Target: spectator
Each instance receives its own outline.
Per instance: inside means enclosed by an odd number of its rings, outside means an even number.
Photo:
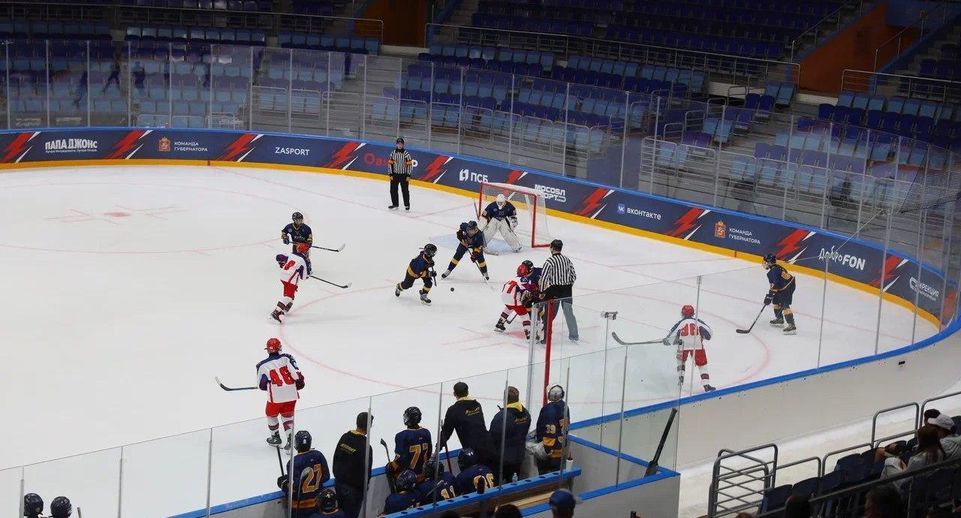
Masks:
[[[522,515],[520,511],[515,505],[511,504],[506,504],[498,507],[494,515],[495,518],[521,518]]]
[[[572,518],[574,515],[574,511],[576,504],[576,500],[573,494],[565,490],[557,490],[550,495],[549,503],[553,518]]]
[[[469,397],[469,389],[467,384],[463,382],[456,382],[453,388],[453,394],[456,399],[455,403],[449,407],[446,413],[441,431],[440,448],[444,448],[455,430],[462,447],[472,449],[479,457],[479,462],[489,465],[496,457],[493,443],[486,427],[486,423],[480,403]]]
[[[44,507],[44,503],[41,497],[34,493],[29,493],[24,496],[24,518],[40,518],[43,512]]]
[[[115,84],[119,92],[120,88],[120,82],[119,78],[121,71],[121,64],[119,55],[115,55],[113,59],[110,74],[106,80],[102,89],[102,94],[105,94],[111,83]]]
[[[924,417],[924,422],[927,423],[929,419],[932,419],[937,417],[941,414],[939,410],[937,409],[929,409],[925,411],[923,415]]]
[[[145,78],[146,76],[144,67],[140,61],[135,62],[135,63],[131,74],[133,78],[135,87],[138,91],[141,96],[145,96]]]
[[[906,469],[911,470],[919,469],[936,463],[945,460],[945,452],[941,445],[938,428],[930,424],[926,424],[917,431],[918,447],[917,453],[910,458]]]
[[[419,500],[415,491],[417,483],[417,475],[411,470],[407,469],[399,473],[395,480],[395,484],[396,492],[388,495],[386,499],[383,514],[391,514],[406,510],[417,505]]]
[[[506,407],[502,409],[493,417],[490,427],[490,434],[496,451],[499,456],[502,469],[499,480],[503,483],[512,481],[513,477],[518,474],[526,457],[526,438],[531,425],[531,416],[519,401],[519,392],[517,388],[511,386],[506,389]],[[496,470],[499,466],[491,466]]]
[[[881,479],[888,478],[898,475],[906,469],[907,465],[901,457],[902,452],[901,443],[892,443],[882,448],[877,448],[875,452],[875,462],[883,462],[883,466],[880,477]]]
[[[78,80],[76,92],[76,97],[73,103],[75,107],[79,109],[81,101],[86,97],[88,89],[88,73],[85,69]]]
[[[322,490],[320,494],[317,512],[311,515],[310,518],[346,518],[346,514],[342,511],[338,509],[337,497],[334,490],[328,488]]]
[[[805,495],[791,495],[786,502],[784,514],[784,518],[811,518],[812,512],[809,497]]]
[[[308,518],[318,508],[320,493],[324,485],[330,478],[330,473],[326,459],[320,451],[312,448],[312,436],[307,430],[299,430],[294,437],[294,446],[297,452],[288,464],[287,475],[282,475],[278,480],[278,486],[287,496],[292,489],[291,506],[291,518]],[[312,476],[304,477],[300,474],[310,472]]]
[[[578,328],[572,305],[572,291],[573,285],[576,280],[576,272],[570,259],[562,254],[563,242],[556,238],[550,244],[551,255],[544,263],[539,281],[539,286],[541,293],[541,298],[548,301],[547,315],[545,315],[545,326],[551,326],[557,311],[557,303],[552,301],[560,299],[560,306],[564,313],[568,328],[569,339],[574,342],[579,341]]]
[[[341,509],[348,518],[357,518],[363,505],[364,493],[371,477],[372,449],[368,443],[367,435],[369,428],[373,421],[373,416],[364,411],[357,415],[355,429],[344,433],[338,442],[333,459],[333,471],[335,479],[336,496]]]
[[[935,428],[938,433],[942,449],[945,454],[945,459],[955,459],[961,457],[961,436],[955,434],[955,424],[953,419],[945,414],[940,414],[932,418],[927,419],[927,423]]]
[[[868,492],[865,501],[865,509],[864,518],[905,518],[906,514],[904,508],[899,492],[893,485],[881,485],[874,488]]]
[[[59,496],[54,498],[50,506],[50,518],[69,518],[72,514],[72,505],[69,499],[64,496]]]
[[[539,415],[535,432],[536,443],[527,446],[536,458],[539,473],[543,474],[559,470],[562,464],[570,420],[569,409],[563,399],[565,395],[563,388],[559,385],[553,385],[548,391],[547,398],[549,403],[542,408]]]

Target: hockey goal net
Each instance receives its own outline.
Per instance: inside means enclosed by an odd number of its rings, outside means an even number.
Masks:
[[[504,183],[490,183],[482,182],[480,186],[478,202],[476,210],[478,220],[483,211],[489,204],[494,202],[499,194],[503,194],[507,200],[513,204],[517,210],[518,225],[514,230],[523,245],[534,247],[548,247],[552,239],[548,231],[546,212],[545,195],[536,189]]]

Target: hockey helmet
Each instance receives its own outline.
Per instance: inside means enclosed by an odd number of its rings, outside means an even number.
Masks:
[[[470,230],[477,230],[478,228],[477,222],[473,220],[467,222],[467,229]]]
[[[775,255],[769,253],[764,256],[763,260],[763,264],[765,268],[769,268],[777,264],[777,259]]]
[[[403,417],[403,421],[406,426],[410,427],[419,425],[421,421],[422,417],[422,413],[418,407],[413,406],[408,408],[404,412]]]
[[[462,222],[459,226],[459,230],[463,232],[466,232],[469,228],[469,227],[468,223],[464,222]]]
[[[303,242],[295,244],[295,249],[297,253],[302,255],[306,255],[308,254],[310,250],[310,245],[307,243]]]
[[[297,222],[299,219],[299,221],[303,221],[304,217],[302,213],[298,212],[294,212],[291,217],[292,221]]]
[[[412,491],[417,483],[417,476],[415,472],[409,469],[403,471],[397,476],[396,485],[398,491]]]
[[[284,254],[276,254],[275,259],[278,264],[278,265],[282,267],[287,262],[288,258],[288,256]]]
[[[684,305],[681,309],[681,315],[686,318],[688,318],[693,317],[695,313],[695,308],[691,305]]]
[[[459,453],[457,458],[459,467],[462,472],[469,467],[474,465],[478,463],[478,457],[476,453],[473,449],[469,448],[463,448]]]
[[[296,450],[301,453],[305,452],[311,449],[312,441],[312,437],[308,430],[300,430],[295,434],[294,441],[294,445]]]
[[[426,479],[431,480],[435,478],[435,474],[442,474],[445,472],[445,468],[444,463],[438,462],[437,458],[432,456],[425,462],[424,467],[424,475]]]
[[[37,517],[43,513],[44,503],[41,497],[35,493],[29,493],[24,496],[24,517],[33,518]]]
[[[69,499],[64,496],[58,496],[52,501],[50,506],[51,518],[67,518],[71,516],[72,512],[72,505]]]
[[[267,341],[265,349],[270,353],[276,353],[280,351],[282,347],[280,340],[276,338],[271,338]]]
[[[517,275],[520,277],[525,277],[531,274],[533,267],[533,263],[529,260],[524,260],[517,268]]]
[[[502,206],[506,203],[506,199],[504,195],[499,193],[496,197],[495,201],[498,206]]]
[[[319,507],[321,512],[328,513],[332,513],[338,510],[338,506],[336,494],[334,490],[330,488],[326,488],[321,491],[319,498]]]
[[[423,251],[426,256],[431,258],[435,255],[437,251],[437,247],[433,244],[432,243],[428,243],[423,247]]]
[[[552,402],[562,400],[565,396],[565,392],[563,388],[559,385],[554,385],[549,388],[547,393],[547,397],[548,401]]]

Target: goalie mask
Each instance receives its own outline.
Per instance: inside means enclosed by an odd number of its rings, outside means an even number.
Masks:
[[[506,199],[504,195],[502,194],[498,194],[495,200],[496,203],[499,208],[504,206],[506,203]]]

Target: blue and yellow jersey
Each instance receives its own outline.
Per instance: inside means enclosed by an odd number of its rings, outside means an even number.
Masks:
[[[306,452],[297,454],[293,459],[293,468],[288,470],[288,475],[292,477],[293,491],[294,489],[292,509],[315,509],[318,504],[318,496],[324,485],[330,478],[330,473],[326,459],[321,452],[312,449]]]
[[[447,472],[441,472],[438,480],[427,480],[418,484],[417,489],[421,505],[427,505],[449,499],[453,498],[457,495],[454,476]]]
[[[794,277],[783,267],[776,264],[771,267],[767,272],[767,277],[770,284],[770,291],[775,292],[782,291],[793,287],[794,283]]]
[[[422,253],[410,261],[407,274],[415,278],[425,278],[430,276],[430,268],[434,266],[434,262],[428,258]]]
[[[422,480],[423,467],[432,454],[432,443],[430,431],[424,428],[410,428],[397,433],[395,437],[395,448],[396,460],[391,462],[391,467],[393,471],[411,470],[418,474],[418,478]]]
[[[569,417],[565,401],[554,401],[543,407],[538,418],[536,430],[536,441],[542,442],[545,450],[551,458],[560,459],[563,455],[563,451],[569,424]]]
[[[311,228],[305,224],[296,225],[292,223],[288,223],[282,230],[282,238],[289,235],[293,243],[302,243],[312,244],[313,241]]]
[[[495,482],[493,472],[486,466],[479,464],[475,464],[460,472],[455,479],[455,484],[456,490],[459,495],[466,495],[478,491],[483,483],[485,488],[490,488],[495,486]]]

